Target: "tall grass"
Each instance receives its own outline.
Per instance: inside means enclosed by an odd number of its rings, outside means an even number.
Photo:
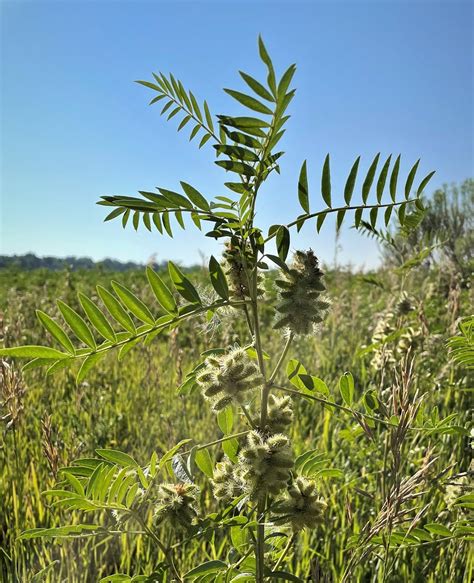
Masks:
[[[334,306],[319,336],[298,340],[295,350],[302,364],[327,383],[331,400],[344,407],[336,385],[341,374],[350,369],[355,381],[356,400],[372,393],[391,414],[407,418],[406,430],[368,422],[364,425],[351,413],[308,399],[298,400],[292,436],[297,454],[314,449],[332,471],[318,481],[329,508],[326,520],[317,530],[302,534],[302,544],[286,552],[281,564],[301,578],[313,581],[362,581],[466,582],[472,580],[473,564],[466,539],[455,536],[455,528],[467,523],[469,509],[454,502],[469,490],[470,446],[467,430],[471,380],[463,367],[450,363],[445,343],[455,332],[454,323],[469,310],[469,290],[459,289],[454,303],[451,277],[441,268],[414,270],[400,277],[381,269],[371,277],[342,270],[328,272],[327,283]],[[17,366],[4,361],[1,371],[2,432],[0,454],[0,580],[7,582],[37,581],[86,583],[114,573],[150,573],[156,566],[155,551],[144,536],[113,535],[114,524],[99,538],[82,537],[61,543],[16,540],[19,534],[28,528],[48,527],[67,522],[67,513],[52,508],[41,492],[53,486],[57,468],[80,456],[92,456],[96,448],[117,448],[146,463],[153,452],[162,453],[192,432],[194,441],[205,443],[215,438],[215,421],[196,392],[181,398],[175,390],[199,355],[213,344],[231,345],[241,324],[229,315],[209,329],[190,324],[126,355],[126,368],[109,357],[77,389],[72,374],[64,370],[51,378],[35,370],[23,376]],[[74,305],[77,292],[111,279],[112,274],[93,271],[61,273],[11,271],[2,277],[3,335],[9,346],[40,342],[42,333],[33,314],[37,307],[54,314],[56,296]],[[177,556],[183,572],[204,559],[227,559],[232,552],[223,533],[211,531],[179,545]],[[449,528],[447,535],[413,541],[407,533],[401,541],[389,536],[407,525],[444,524]],[[219,510],[204,480],[200,496],[204,509]],[[140,291],[143,274],[132,272],[120,279]],[[262,330],[269,349],[275,340],[265,332],[274,317],[269,311],[263,314]],[[270,542],[279,551],[285,541],[275,533]],[[414,419],[426,429],[422,432],[410,428]],[[239,539],[234,531],[231,544],[238,549]]]

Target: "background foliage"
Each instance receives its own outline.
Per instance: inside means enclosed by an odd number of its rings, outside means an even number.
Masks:
[[[278,145],[289,117],[285,113],[294,96],[292,64],[279,79],[261,38],[258,52],[267,72],[265,86],[242,71],[241,78],[258,98],[230,89],[224,90],[253,116],[218,115],[216,123],[205,101],[201,103],[173,75],[153,74],[153,81],[138,81],[154,92],[151,104],[160,103],[161,111],[201,147],[212,144],[219,165],[238,181],[224,182],[230,194],[208,201],[195,187],[181,181],[179,192],[161,187],[135,195],[104,196],[99,203],[110,211],[106,218],[173,237],[177,229],[192,224],[210,238],[225,239],[224,266],[212,256],[208,267],[186,274],[171,261],[166,272],[128,273],[104,286],[106,269],[26,276],[14,266],[9,268],[1,357],[31,359],[20,371],[7,360],[1,363],[2,418],[5,423],[1,483],[6,490],[1,565],[5,580],[130,581],[366,581],[461,581],[473,571],[466,549],[472,536],[468,413],[473,354],[473,321],[467,315],[472,238],[466,213],[472,204],[472,181],[453,192],[441,191],[425,202],[421,196],[433,173],[418,177],[419,159],[404,177],[400,175],[400,156],[375,157],[360,174],[358,156],[346,176],[342,206],[333,204],[330,154],[325,157],[320,180],[322,204],[314,211],[305,160],[296,183],[300,214],[285,224],[271,226],[266,236],[254,222],[257,192],[270,173],[280,173]],[[345,220],[380,242],[385,251],[385,265],[369,275],[328,267],[324,286],[314,252],[296,252],[299,263],[287,264],[293,232],[311,220],[318,233],[331,213],[335,213],[337,232]],[[290,487],[303,504],[311,491],[323,496],[312,508],[311,529],[291,534],[288,517],[275,518],[279,508],[293,513],[293,525],[307,524],[301,509],[274,497],[291,486],[290,466],[300,478]],[[270,428],[269,394],[280,391],[293,396],[295,413],[290,432],[295,461],[287,437]],[[243,495],[233,493],[227,506],[218,505],[205,477],[216,478],[224,452],[231,461],[233,479],[244,481]],[[206,359],[207,369],[197,375],[210,351],[221,355],[237,343],[243,348],[227,357],[231,381],[215,357]],[[330,304],[319,294],[327,289],[333,305],[320,333],[311,334]],[[203,407],[198,385],[214,399],[214,415]],[[260,396],[244,401],[235,393],[262,387]],[[180,483],[172,486],[157,480],[163,475]],[[191,506],[194,495],[200,495],[199,511]],[[288,328],[282,353],[283,339],[279,329]],[[57,323],[62,318],[73,336]],[[43,332],[33,319],[33,305]],[[266,359],[274,372],[266,376]],[[397,231],[386,231],[397,219]],[[245,344],[247,323],[251,344]],[[119,363],[109,356],[116,349]]]
[[[239,324],[230,316],[206,331],[206,324],[189,323],[177,332],[165,334],[151,345],[130,351],[123,364],[108,356],[77,389],[73,375],[65,370],[50,378],[35,370],[23,377],[16,366],[18,415],[10,426],[4,420],[0,456],[1,573],[4,581],[29,581],[43,568],[46,572],[35,580],[86,582],[117,572],[150,572],[153,550],[141,541],[105,534],[97,540],[84,537],[63,542],[17,541],[16,537],[26,528],[51,527],[68,521],[67,511],[52,510],[40,492],[54,486],[56,470],[80,456],[92,456],[96,448],[119,448],[145,464],[154,452],[161,454],[192,433],[196,443],[210,441],[215,434],[215,421],[196,392],[185,398],[176,395],[176,389],[201,352],[218,343],[225,344],[234,342]],[[326,382],[332,397],[341,403],[337,388],[338,378],[348,368],[355,378],[355,399],[359,400],[366,391],[383,383],[372,351],[362,349],[373,345],[374,328],[393,310],[402,286],[417,307],[397,323],[400,327],[412,329],[419,341],[415,347],[417,384],[425,395],[424,408],[427,424],[453,416],[447,425],[467,426],[472,383],[467,369],[449,363],[446,340],[457,333],[457,321],[469,311],[470,290],[453,263],[444,258],[393,273],[385,266],[369,274],[327,269],[328,288],[334,306],[320,335],[300,341],[297,349],[301,362]],[[346,549],[352,535],[375,516],[378,475],[383,465],[383,453],[349,415],[339,416],[318,403],[301,402],[294,431],[298,453],[317,447],[337,476],[320,480],[324,495],[330,500],[329,520],[307,538],[298,555],[289,555],[290,566],[299,577],[320,572],[339,580],[350,555]],[[39,343],[43,335],[35,316],[35,307],[54,314],[56,296],[75,306],[77,292],[88,292],[97,284],[105,284],[115,275],[97,270],[52,273],[46,270],[24,271],[14,269],[2,271],[1,302],[4,309],[2,334],[8,345]],[[460,496],[469,492],[470,443],[467,434],[444,429],[426,435],[412,433],[405,444],[403,465],[408,473],[418,466],[429,448],[437,454],[429,487],[417,503],[427,507],[425,521],[451,525],[466,518],[469,509],[453,502]],[[395,554],[397,566],[393,581],[469,581],[472,574],[467,542],[453,538],[443,544],[427,541]],[[194,567],[197,557],[226,560],[230,549],[220,533],[207,540],[192,540],[180,552],[183,569]],[[143,270],[121,274],[121,281],[135,291],[146,289]],[[373,560],[359,566],[358,581],[373,577]],[[218,511],[206,485],[201,495],[205,508]],[[191,278],[206,287],[207,274],[196,267]],[[397,348],[397,339],[384,345],[387,352]],[[268,312],[263,318],[270,324],[273,316]],[[223,454],[212,450],[213,460]],[[383,426],[372,430],[384,434]],[[10,409],[5,403],[2,415]]]

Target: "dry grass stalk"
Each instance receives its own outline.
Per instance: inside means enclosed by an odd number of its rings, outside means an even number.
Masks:
[[[23,401],[26,389],[20,374],[14,370],[12,366],[4,360],[0,360],[0,410],[2,414],[0,420],[6,423],[6,430],[14,429],[19,424],[24,407]]]
[[[43,453],[47,461],[53,476],[56,480],[61,461],[61,459],[57,443],[53,437],[53,431],[51,419],[51,415],[45,414],[41,420],[42,432],[42,447]]]

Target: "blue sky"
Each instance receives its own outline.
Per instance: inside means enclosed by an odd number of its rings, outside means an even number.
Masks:
[[[191,227],[185,232],[177,230],[174,240],[144,231],[123,230],[116,222],[103,223],[104,209],[94,204],[102,194],[130,194],[160,186],[176,190],[183,179],[210,196],[224,194],[225,173],[213,164],[213,151],[209,144],[200,151],[184,132],[176,133],[176,121],[167,122],[159,116],[160,106],[148,107],[150,92],[132,81],[151,78],[151,71],[173,72],[200,100],[207,99],[213,113],[236,112],[232,99],[221,91],[222,87],[245,88],[236,71],[243,70],[261,78],[264,72],[257,53],[257,35],[261,33],[279,72],[295,61],[297,94],[290,107],[292,117],[281,145],[287,153],[281,164],[282,177],[274,176],[262,191],[257,219],[266,226],[291,220],[299,211],[295,187],[301,162],[307,157],[312,207],[318,206],[320,173],[325,154],[331,152],[334,191],[339,194],[354,158],[361,153],[365,169],[375,154],[402,153],[402,173],[421,156],[421,172],[438,171],[430,186],[466,179],[473,174],[472,2],[390,1],[365,2],[231,1],[55,1],[2,1],[2,159],[0,252],[6,254],[33,252],[40,255],[107,257],[145,262],[151,255],[190,264],[219,251],[219,245]],[[376,265],[378,252],[374,243],[345,228],[340,239],[339,261],[365,267]],[[335,230],[329,222],[319,236],[311,225],[292,241],[293,248],[311,247],[328,263],[335,259]]]

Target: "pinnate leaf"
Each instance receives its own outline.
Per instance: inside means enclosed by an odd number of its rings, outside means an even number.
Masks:
[[[374,179],[380,156],[379,152],[375,157],[368,171],[362,187],[362,199],[364,204],[366,203],[368,198],[371,187]]]
[[[58,300],[57,304],[65,321],[76,336],[89,347],[95,350],[96,344],[91,331],[82,317],[74,310],[60,300]]]
[[[0,357],[2,356],[16,358],[27,358],[38,359],[53,360],[69,358],[71,354],[64,353],[52,348],[35,345],[24,345],[26,346],[7,348],[0,348]]]
[[[360,155],[354,163],[352,167],[346,182],[344,192],[344,198],[347,205],[350,205],[354,189],[355,183],[357,176],[360,159]]]
[[[146,270],[148,281],[158,302],[168,313],[173,314],[177,313],[177,305],[172,293],[167,286],[154,270],[149,265]]]
[[[265,105],[256,99],[250,96],[235,90],[228,89],[224,89],[224,91],[243,105],[248,108],[263,114],[271,115],[272,111]]]
[[[148,324],[154,324],[155,320],[153,316],[146,305],[126,287],[116,281],[112,281],[112,286],[115,292],[121,301],[130,311],[133,314],[142,321]]]
[[[181,185],[184,191],[188,197],[196,206],[202,210],[209,211],[209,204],[202,194],[193,187],[185,182],[181,181]]]
[[[331,209],[331,186],[330,163],[330,158],[329,153],[325,159],[323,167],[322,177],[321,184],[321,190],[323,199],[327,206]]]
[[[74,346],[69,338],[62,328],[49,316],[45,313],[38,309],[36,312],[38,318],[41,323],[45,328],[69,353],[74,354],[75,352]]]
[[[200,297],[197,291],[190,281],[186,277],[183,273],[171,260],[168,264],[169,273],[172,282],[178,292],[183,298],[192,303],[201,303]]]
[[[352,375],[350,372],[346,372],[340,377],[339,382],[339,387],[341,395],[344,401],[348,406],[352,406],[354,395],[354,380]]]
[[[91,323],[102,336],[107,340],[110,340],[113,344],[116,340],[116,336],[114,330],[105,316],[102,312],[88,297],[81,293],[79,293],[79,299],[81,304]]]
[[[226,277],[224,273],[222,268],[217,260],[212,255],[209,262],[209,271],[210,275],[211,283],[214,289],[220,297],[226,300],[229,298],[229,291],[227,282]]]
[[[309,213],[309,195],[308,190],[307,167],[306,159],[302,165],[300,172],[298,184],[298,196],[300,204],[303,209],[306,213]]]

